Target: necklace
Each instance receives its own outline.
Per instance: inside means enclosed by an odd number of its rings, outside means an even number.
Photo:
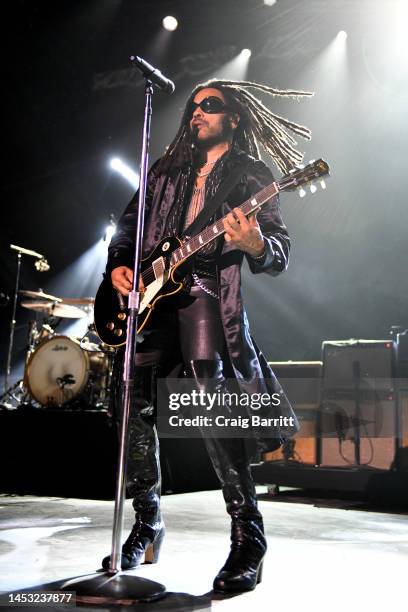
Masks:
[[[204,204],[204,200],[205,194],[204,184],[200,187],[194,186],[191,200],[188,209],[185,223],[184,228],[188,227],[192,223],[199,212],[202,208]]]
[[[202,178],[209,175],[211,173],[212,169],[211,168],[208,172],[202,173],[200,175],[199,170],[196,170],[196,173],[199,178]],[[218,158],[213,161],[206,162],[202,167],[203,168],[205,168],[207,166],[213,166],[218,160]]]

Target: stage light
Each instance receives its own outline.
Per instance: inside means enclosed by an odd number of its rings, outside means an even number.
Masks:
[[[236,80],[246,80],[249,63],[249,58],[251,55],[251,49],[244,49],[236,52],[238,53],[231,59],[215,69],[212,73],[208,74],[207,78],[212,79],[218,79],[221,77],[225,79]]]
[[[129,183],[137,190],[139,183],[139,178],[138,174],[133,171],[130,167],[123,163],[121,159],[117,158],[113,158],[110,162],[111,168],[116,171],[129,181]]]
[[[162,21],[163,28],[169,31],[174,31],[176,30],[178,26],[178,22],[176,18],[172,16],[166,16]]]
[[[104,235],[103,240],[106,243],[110,243],[111,240],[116,231],[116,227],[117,227],[114,216],[112,213],[110,216],[110,221],[108,225],[106,226]]]
[[[251,56],[252,52],[251,50],[246,48],[247,49],[243,49],[240,54],[243,59],[249,59]]]
[[[340,42],[344,42],[347,38],[347,32],[342,30],[343,31],[339,31],[337,35],[337,40]]]
[[[267,6],[274,6],[272,5],[276,4],[277,0],[264,0],[264,4]]]
[[[118,158],[113,158],[112,160],[111,158],[110,164],[111,168],[115,170],[119,170],[119,166],[120,167],[122,163],[120,159]]]

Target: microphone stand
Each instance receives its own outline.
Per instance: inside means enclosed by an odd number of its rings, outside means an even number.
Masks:
[[[123,510],[125,499],[125,484],[128,438],[128,422],[131,405],[136,353],[137,348],[136,337],[138,314],[140,299],[139,284],[141,255],[143,234],[145,201],[148,163],[148,149],[149,145],[152,109],[151,102],[153,91],[152,83],[146,78],[145,91],[145,108],[141,158],[138,206],[135,245],[135,252],[133,276],[133,286],[128,298],[127,338],[124,362],[124,371],[123,375],[124,391],[122,403],[122,415],[119,451],[118,476],[115,504],[111,558],[108,572],[111,576],[120,571],[121,551],[121,538],[123,522]]]
[[[122,398],[122,414],[117,477],[110,562],[108,571],[66,581],[59,588],[65,591],[75,591],[77,602],[84,603],[106,604],[113,603],[125,605],[156,600],[166,596],[165,585],[132,575],[121,573],[121,541],[123,522],[123,514],[126,495],[126,471],[128,440],[128,423],[132,397],[133,381],[135,368],[137,323],[140,297],[139,287],[140,265],[143,235],[145,202],[152,107],[151,103],[153,91],[152,82],[145,76],[145,104],[140,171],[140,176],[135,248],[134,272],[132,290],[129,295],[128,304],[127,337],[123,374],[124,392]]]
[[[353,380],[354,392],[355,414],[353,420],[354,434],[355,456],[355,462],[358,466],[361,464],[361,460],[360,443],[361,443],[360,436],[361,407],[361,375],[360,362],[357,360],[352,362]]]

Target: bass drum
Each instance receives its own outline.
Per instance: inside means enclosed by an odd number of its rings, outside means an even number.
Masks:
[[[102,353],[89,353],[83,350],[78,342],[66,336],[55,336],[50,339],[43,340],[37,347],[31,356],[27,364],[25,376],[25,384],[31,396],[40,404],[47,407],[62,406],[82,396],[86,401],[87,390],[92,387],[92,396],[94,396],[95,383],[100,393],[106,381],[106,373],[108,368],[106,356]]]

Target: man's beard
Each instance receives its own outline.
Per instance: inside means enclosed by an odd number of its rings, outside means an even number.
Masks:
[[[205,150],[224,142],[229,142],[232,140],[233,132],[234,131],[230,124],[228,117],[225,114],[222,119],[222,127],[221,131],[217,134],[212,135],[204,139],[199,139],[198,136],[199,129],[197,126],[193,125],[191,129],[191,136],[193,144],[199,149],[203,149]]]

